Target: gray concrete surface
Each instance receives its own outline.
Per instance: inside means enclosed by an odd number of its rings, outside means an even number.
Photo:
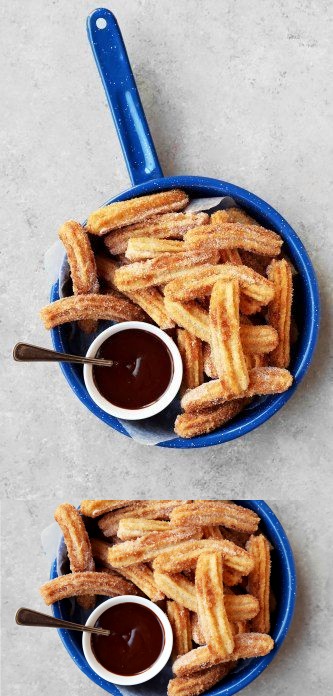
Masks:
[[[324,538],[333,532],[328,510],[332,489],[331,405],[330,380],[332,269],[332,143],[330,121],[332,114],[332,64],[329,51],[333,17],[331,3],[325,0],[192,1],[151,0],[105,3],[118,16],[164,172],[199,174],[221,178],[252,190],[279,210],[301,236],[315,264],[321,288],[323,315],[321,338],[311,370],[290,403],[270,421],[246,437],[220,447],[188,452],[141,447],[107,428],[79,404],[55,365],[15,365],[10,357],[13,344],[20,339],[49,346],[50,340],[41,325],[37,311],[48,299],[49,283],[43,267],[44,252],[54,241],[59,224],[69,217],[84,219],[87,213],[130,184],[105,98],[85,34],[85,17],[94,7],[93,2],[56,0],[3,1],[1,11],[2,88],[1,165],[2,200],[1,211],[2,305],[1,378],[1,443],[4,552],[5,666],[11,681],[4,686],[5,694],[42,693],[56,694],[64,685],[72,694],[98,693],[78,672],[57,646],[57,637],[48,633],[38,644],[38,658],[32,641],[16,633],[9,621],[18,602],[39,605],[35,588],[47,571],[39,550],[39,532],[51,516],[53,501],[85,497],[178,497],[186,493],[186,497],[259,497],[284,501],[278,505],[295,542],[304,583],[297,618],[289,644],[261,682],[247,693],[284,692],[294,694],[324,693],[331,664],[325,661],[326,637],[318,632],[320,621],[326,619],[327,581]]]

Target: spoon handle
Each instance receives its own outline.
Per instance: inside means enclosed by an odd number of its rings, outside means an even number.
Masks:
[[[92,364],[102,366],[109,366],[113,364],[113,362],[102,359],[94,358],[89,358],[82,356],[74,355],[55,351],[26,343],[18,342],[13,349],[13,358],[17,361],[30,362],[39,361],[62,362],[66,362],[82,364],[83,363]]]
[[[18,625],[63,628],[70,630],[86,631],[87,632],[103,635],[108,635],[110,634],[109,630],[100,628],[91,627],[63,620],[51,616],[37,611],[26,608],[21,608],[16,612],[15,620]]]

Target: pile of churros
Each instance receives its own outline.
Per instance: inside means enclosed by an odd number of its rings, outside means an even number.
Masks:
[[[270,609],[273,603],[270,587],[271,545],[259,528],[260,517],[252,511],[229,501],[205,500],[83,500],[79,510],[67,503],[56,508],[55,517],[62,530],[67,549],[71,572],[46,582],[39,590],[47,605],[69,597],[76,597],[78,603],[86,609],[93,608],[96,595],[110,596],[143,594],[154,602],[159,602],[167,613],[173,630],[174,640],[172,660],[174,677],[168,684],[168,696],[197,696],[216,684],[234,668],[239,660],[264,656],[272,650],[274,642],[270,635]],[[94,535],[89,536],[86,527],[87,518],[96,518]]]
[[[291,335],[291,315],[293,288],[292,266],[281,250],[283,241],[278,234],[261,226],[245,212],[234,207],[211,214],[183,212],[189,202],[188,196],[181,190],[171,190],[111,204],[89,215],[85,228],[75,221],[66,222],[58,232],[66,250],[72,279],[73,295],[57,301],[41,309],[41,316],[47,330],[65,322],[79,321],[81,329],[86,332],[95,331],[99,319],[119,321],[133,320],[152,321],[164,330],[171,331],[179,347],[184,367],[181,404],[183,413],[176,418],[175,431],[181,437],[188,438],[212,431],[235,417],[254,396],[282,393],[292,385],[292,377],[289,371]],[[94,241],[98,237],[103,239],[103,250],[93,251]]]

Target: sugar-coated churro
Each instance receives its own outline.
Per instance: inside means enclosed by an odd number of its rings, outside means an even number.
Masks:
[[[174,211],[179,211],[186,207],[188,201],[188,197],[183,191],[177,190],[172,190],[144,196],[110,204],[95,211],[89,215],[87,222],[87,228],[90,233],[98,235],[102,235],[112,230],[136,223],[144,220],[156,214],[168,213]]]
[[[270,554],[270,546],[265,536],[261,534],[257,536],[251,536],[245,547],[254,559],[254,567],[248,578],[248,589],[251,594],[258,598],[259,602],[259,611],[256,616],[252,619],[252,629],[259,632],[268,633],[270,629],[270,571],[271,567]]]
[[[182,606],[191,611],[197,611],[197,598],[194,584],[184,576],[180,574],[172,574],[155,571],[154,574],[154,579],[157,586],[169,599],[172,599]]]
[[[200,555],[197,562],[195,577],[195,586],[197,602],[197,611],[200,625],[207,645],[209,650],[222,656],[226,656],[231,654],[234,648],[234,640],[229,620],[226,611],[224,602],[223,581],[223,570],[222,557],[221,553],[215,552],[208,552]]]
[[[288,367],[290,362],[290,337],[291,313],[293,289],[292,282],[292,273],[290,265],[284,258],[280,261],[272,261],[267,270],[268,277],[273,284],[275,293],[273,298],[268,307],[268,322],[278,331],[279,340],[278,345],[271,354],[270,359],[271,364],[280,367]]]
[[[142,517],[154,520],[168,520],[174,507],[185,501],[179,500],[148,500],[144,501],[133,501],[123,509],[119,510],[115,510],[105,515],[97,522],[100,529],[106,537],[111,537],[116,534],[120,520],[127,517]]]
[[[155,602],[163,600],[165,596],[163,592],[158,588],[155,582],[153,573],[149,566],[143,563],[139,563],[125,568],[117,568],[116,572],[132,582],[145,594],[153,601]],[[92,551],[94,558],[109,569],[114,570],[108,559],[109,544],[97,539],[91,539]]]
[[[240,335],[239,306],[239,282],[235,279],[226,282],[220,278],[215,284],[212,291],[209,313],[212,355],[219,379],[223,379],[224,384],[234,395],[245,391],[249,383],[249,376]]]
[[[168,696],[198,696],[215,685],[227,675],[232,667],[232,663],[223,663],[208,669],[197,671],[193,676],[185,677],[177,677],[170,680],[168,686]]]
[[[212,525],[208,525],[203,527],[203,538],[206,539],[211,539],[209,538],[216,539],[222,539],[223,537],[219,526]]]
[[[59,525],[62,531],[67,550],[70,565],[71,573],[87,571],[93,571],[95,568],[89,537],[80,513],[74,506],[68,503],[65,503],[58,506],[54,514],[55,519]],[[83,608],[88,609],[94,606],[95,599],[94,595],[86,595],[78,598],[78,602]]]
[[[224,249],[220,250],[220,263],[230,263],[236,265],[242,265],[242,260],[240,256],[239,251],[236,249]]]
[[[202,343],[199,338],[185,329],[178,329],[177,334],[177,344],[182,358],[183,366],[183,378],[181,390],[183,392],[187,389],[200,385],[204,381],[203,368],[203,362]]]
[[[173,636],[173,643],[172,656],[174,660],[179,656],[185,654],[192,649],[192,641],[191,618],[190,611],[176,601],[167,601],[167,614],[172,628]]]
[[[218,253],[214,251],[210,252],[200,251],[170,254],[164,254],[156,258],[144,261],[132,263],[121,267],[117,269],[114,275],[114,283],[117,288],[122,291],[134,291],[144,289],[151,286],[159,286],[169,282],[176,278],[181,278],[187,270],[197,266],[201,267],[205,264],[213,264],[218,262]]]
[[[249,225],[252,224],[257,225],[256,221],[242,209],[236,207],[232,207],[224,210],[217,211],[211,215],[211,220],[213,224],[230,223],[241,223]]]
[[[126,258],[132,261],[141,261],[157,257],[162,254],[173,253],[184,253],[188,251],[187,247],[183,241],[167,239],[168,240],[160,239],[156,239],[144,236],[146,237],[140,237],[130,238],[128,241],[127,248],[125,254]]]
[[[206,249],[243,249],[254,253],[272,256],[277,256],[280,252],[283,240],[278,234],[258,225],[253,224],[249,225],[242,223],[215,223],[202,227],[198,227],[188,231],[185,235],[184,239],[186,244],[190,249],[205,246]]]
[[[141,223],[127,226],[112,232],[104,237],[104,242],[109,251],[113,255],[121,255],[126,251],[128,240],[138,237],[148,236],[157,239],[182,239],[184,234],[187,230],[200,225],[206,225],[209,221],[209,216],[205,213],[185,213],[177,212],[153,216]]]
[[[97,276],[95,258],[91,246],[87,232],[81,225],[73,220],[69,220],[60,227],[58,234],[66,250],[72,281],[74,294],[98,293],[99,286]]]
[[[144,321],[147,319],[141,309],[125,298],[120,298],[110,295],[91,294],[89,295],[79,295],[67,297],[56,301],[48,305],[41,310],[40,314],[46,329],[50,329],[62,324],[83,319],[101,319],[119,321],[131,321],[131,320]]]
[[[144,561],[150,561],[163,551],[168,551],[186,540],[195,539],[200,539],[202,535],[202,531],[198,528],[184,527],[186,528],[179,528],[164,532],[152,532],[134,540],[124,542],[109,549],[108,558],[110,564],[115,568],[130,565]]]
[[[46,604],[49,605],[66,598],[92,594],[98,594],[108,596],[116,596],[126,594],[138,594],[137,588],[131,583],[118,576],[104,572],[88,571],[86,572],[79,572],[60,576],[47,582],[40,588],[40,592]]]
[[[254,564],[252,557],[247,551],[226,540],[204,539],[193,539],[188,541],[184,541],[178,544],[174,547],[160,552],[155,558],[153,565],[155,571],[167,573],[177,573],[194,569],[201,553],[212,552],[218,552],[222,553],[224,564],[230,569],[238,571],[244,575],[248,575],[252,569]]]
[[[258,614],[259,608],[259,602],[257,598],[249,594],[239,595],[226,594],[224,597],[224,603],[226,612],[230,622],[243,622],[254,618]]]
[[[257,395],[265,395],[285,392],[291,385],[293,380],[291,373],[286,369],[274,367],[261,367],[253,368],[249,373],[249,384],[246,390],[235,398],[248,398]],[[222,380],[212,380],[186,392],[181,401],[182,408],[187,412],[195,412],[204,409],[211,408],[234,398],[234,395],[229,392]]]
[[[181,414],[176,417],[175,426],[175,431],[178,436],[185,438],[191,438],[202,434],[211,432],[220,427],[234,418],[244,409],[248,402],[246,399],[235,399],[229,402],[226,402],[219,406],[196,412],[186,412]]]
[[[169,531],[171,528],[170,522],[166,521],[145,519],[147,518],[126,517],[120,520],[117,532],[117,536],[124,541],[134,539],[150,532]]]
[[[96,261],[97,271],[98,277],[104,281],[109,285],[114,286],[114,275],[116,270],[119,266],[119,263],[110,258],[108,258],[100,254],[96,254]]]
[[[192,638],[193,642],[197,644],[198,645],[205,645],[206,641],[199,621],[198,615],[196,612],[192,612],[191,617],[191,628]]]
[[[224,657],[209,650],[208,646],[201,646],[192,650],[185,655],[179,657],[173,664],[173,672],[177,677],[188,676],[200,670],[225,662],[267,655],[274,648],[274,641],[269,635],[260,633],[242,633],[234,636],[234,651],[229,655]]]
[[[195,501],[179,505],[175,508],[171,514],[171,521],[173,525],[179,525],[183,527],[188,524],[201,526],[212,525],[221,525],[228,528],[242,532],[253,533],[257,531],[260,519],[256,513],[249,509],[229,501],[219,500],[195,500]]]
[[[204,309],[195,301],[185,302],[179,302],[170,300],[168,297],[165,297],[164,302],[167,313],[173,319],[175,323],[182,327],[202,341],[210,341],[210,329],[208,312]]]
[[[147,315],[151,317],[155,323],[163,329],[171,329],[175,327],[175,323],[169,315],[166,309],[163,296],[157,287],[151,287],[149,288],[126,293],[129,298],[143,309]]]
[[[114,510],[123,508],[134,501],[131,500],[99,500],[82,500],[80,503],[80,511],[82,515],[95,518],[113,510]]]
[[[165,296],[172,300],[185,302],[206,296],[211,294],[212,289],[217,280],[221,278],[227,281],[237,278],[239,282],[242,293],[258,301],[263,305],[267,304],[274,298],[274,286],[271,281],[246,266],[227,263],[212,265],[207,264],[202,266],[198,265],[184,271],[172,280],[166,281],[165,292]]]

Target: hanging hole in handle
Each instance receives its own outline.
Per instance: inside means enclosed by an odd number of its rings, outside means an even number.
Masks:
[[[98,19],[97,17],[96,24],[97,28],[101,30],[106,28],[107,24],[106,20],[104,18],[100,17]]]

